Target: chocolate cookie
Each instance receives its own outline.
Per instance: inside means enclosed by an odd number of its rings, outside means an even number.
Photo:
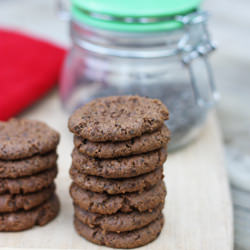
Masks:
[[[44,154],[51,151],[54,151],[59,141],[59,134],[54,130],[42,122],[38,121],[22,119],[12,119],[7,122],[0,122],[0,159],[5,160],[9,160],[22,159],[37,154]]]
[[[130,231],[141,228],[147,225],[159,217],[163,208],[164,204],[162,203],[156,208],[151,211],[142,212],[142,213],[136,211],[129,213],[121,213],[119,212],[113,215],[104,215],[93,213],[88,212],[75,205],[74,208],[76,218],[85,224],[92,228],[97,226],[101,228],[105,232],[109,231],[112,232],[119,232]]]
[[[77,184],[73,183],[70,188],[70,194],[73,199],[74,203],[80,207],[85,210],[93,213],[106,214],[113,214],[119,212],[128,213],[134,211],[144,212],[145,211],[150,211],[158,206],[164,202],[166,194],[166,190],[163,180],[152,188],[141,193],[136,192],[117,195],[110,195],[106,194],[96,193],[82,189]]]
[[[122,178],[133,177],[153,171],[157,168],[162,166],[166,159],[167,155],[166,148],[162,148],[158,150],[151,152],[145,154],[137,155],[115,159],[107,159],[99,160],[80,153],[77,149],[74,149],[72,153],[72,165],[78,169],[81,172],[85,174],[90,175],[100,176],[106,178]]]
[[[55,189],[55,185],[53,184],[50,186],[40,191],[34,193],[24,194],[26,195],[18,194],[14,195],[10,194],[6,194],[0,195],[0,211],[1,213],[6,212],[14,212],[21,209],[25,210],[29,210],[32,208],[40,205],[47,200],[53,195]]]
[[[160,182],[163,178],[163,167],[160,167],[152,172],[136,177],[131,178],[115,179],[108,179],[101,177],[92,176],[83,174],[77,170],[74,166],[71,166],[70,173],[71,177],[76,184],[82,188],[89,191],[101,193],[105,192],[109,194],[119,194],[129,192],[136,192],[136,191],[140,192],[153,186]]]
[[[113,158],[138,154],[149,152],[163,147],[167,144],[170,139],[170,133],[167,127],[164,125],[158,130],[151,133],[146,133],[140,136],[127,141],[117,142],[93,142],[86,140],[81,140],[81,138],[76,136],[74,138],[74,145],[80,152],[92,157],[103,158],[101,159]]]
[[[21,193],[25,194],[27,193],[36,192],[42,189],[47,187],[52,184],[57,174],[57,167],[53,167],[55,168],[52,168],[32,176],[18,178],[16,179],[0,179],[0,194],[6,193],[8,192],[12,194],[17,194]]]
[[[88,139],[90,141],[100,142],[107,141],[125,141],[141,135],[147,132],[152,132],[162,127],[164,120],[168,120],[168,110],[160,100],[136,96],[114,96],[112,97],[107,97],[96,99],[85,105],[81,108],[75,111],[73,115],[70,117],[68,125],[70,131],[84,139]]]
[[[143,228],[132,231],[119,233],[113,232],[109,232],[103,233],[101,229],[98,227],[91,228],[76,218],[75,218],[74,222],[75,228],[79,235],[83,236],[83,237],[92,242],[99,245],[103,245],[115,248],[133,248],[142,246],[147,244],[157,238],[160,233],[164,223],[164,219],[162,215],[151,223]]]
[[[51,198],[41,205],[31,210],[12,213],[6,213],[0,214],[0,231],[5,232],[13,232],[25,230],[30,228],[36,225],[42,226],[48,223],[57,216],[57,215],[59,211],[59,201],[56,195],[53,195]]]
[[[33,175],[48,169],[53,168],[56,164],[57,159],[57,155],[55,151],[42,155],[35,155],[31,157],[23,159],[24,160],[9,160],[11,161],[0,160],[0,178],[16,178],[20,177]]]

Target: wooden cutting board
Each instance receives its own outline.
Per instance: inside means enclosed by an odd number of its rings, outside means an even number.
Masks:
[[[164,212],[165,218],[165,224],[162,232],[157,240],[139,250],[231,250],[233,245],[232,208],[227,177],[224,166],[222,141],[220,131],[214,114],[211,114],[199,138],[189,146],[179,151],[170,154],[165,165],[165,179],[168,191]],[[67,126],[68,115],[62,111],[57,94],[54,93],[25,113],[23,117],[38,119],[46,122],[61,133],[61,142],[58,150],[59,156],[59,174],[57,180],[57,189],[61,202],[61,211],[59,216],[51,223],[43,227],[38,227],[24,232],[14,233],[0,233],[0,248],[21,249],[37,248],[50,249],[82,249],[86,250],[109,249],[95,245],[78,236],[74,230],[72,223],[73,221],[73,214],[72,203],[68,192],[70,181],[68,172],[71,160],[70,154],[73,147],[72,136],[68,131]]]

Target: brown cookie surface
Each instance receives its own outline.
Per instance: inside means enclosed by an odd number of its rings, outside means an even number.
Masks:
[[[88,140],[83,140],[79,137],[75,136],[74,139],[74,144],[77,149],[82,153],[92,157],[100,158],[105,159],[109,158],[113,158],[138,154],[140,154],[156,150],[166,145],[170,139],[170,133],[167,127],[164,125],[158,130],[151,133],[146,133],[127,141],[117,142],[92,142]]]
[[[0,160],[0,178],[16,178],[20,177],[33,175],[48,169],[53,168],[56,164],[57,159],[57,155],[55,151],[42,155],[36,155],[20,160],[11,160],[7,161],[3,160]]]
[[[14,195],[10,194],[6,194],[0,195],[0,213],[9,212],[14,212],[22,209],[25,210],[29,210],[39,205],[40,205],[47,200],[53,195],[55,189],[55,185],[53,184],[50,186],[40,191],[32,193],[24,194],[18,194]]]
[[[35,175],[30,176],[26,177],[22,177],[15,179],[7,179],[9,178],[0,179],[0,194],[8,193],[13,194],[18,194],[22,193],[23,194],[35,192],[39,191],[51,185],[53,182],[57,174],[57,166],[52,168],[44,171]]]
[[[151,187],[155,185],[163,179],[163,167],[159,167],[159,168],[153,171],[146,174],[131,178],[115,179],[106,179],[106,178],[89,175],[82,174],[76,167],[72,166],[70,170],[70,174],[72,179],[77,185],[86,190],[94,192],[103,193],[105,192],[109,194],[118,194],[130,192],[136,192],[136,191],[140,192]]]
[[[102,160],[90,157],[86,155],[82,154],[76,149],[73,150],[72,155],[72,165],[78,169],[81,172],[85,174],[90,175],[100,176],[106,178],[124,178],[133,177],[147,173],[152,171],[162,166],[166,159],[167,155],[166,148],[162,148],[158,150],[144,154],[143,154],[126,157],[114,159],[102,159]]]
[[[39,121],[23,119],[12,119],[7,122],[0,122],[0,159],[5,160],[9,160],[22,159],[37,154],[44,154],[51,151],[54,151],[59,142],[59,134],[54,130],[48,126],[44,123]]]
[[[105,232],[109,231],[112,232],[121,232],[130,231],[141,228],[147,225],[159,217],[163,208],[164,204],[162,203],[156,208],[151,211],[141,212],[136,211],[129,213],[121,213],[119,212],[113,215],[103,215],[86,211],[82,209],[76,205],[74,207],[75,215],[78,220],[92,228],[97,226]]]
[[[11,213],[4,213],[0,214],[0,231],[3,232],[13,232],[25,230],[31,228],[36,225],[41,226],[42,226],[48,223],[56,217],[59,211],[59,207],[60,207],[58,198],[55,194],[51,198],[41,205],[30,210],[26,211],[22,211]]]
[[[115,232],[106,232],[105,235],[99,227],[91,228],[76,218],[75,218],[74,222],[75,228],[79,235],[83,236],[86,239],[94,243],[99,245],[103,245],[115,248],[133,248],[142,246],[147,244],[155,240],[160,233],[162,229],[164,223],[164,219],[162,215],[151,223],[143,228],[128,232],[117,233]]]
[[[91,141],[101,142],[106,141],[125,141],[135,137],[140,136],[144,133],[148,132],[152,132],[162,127],[164,120],[168,120],[168,110],[161,101],[144,97],[134,96],[115,96],[100,98],[94,100],[75,111],[69,120],[68,125],[70,131],[84,139]]]
[[[110,195],[102,193],[96,193],[82,189],[76,184],[72,182],[70,189],[70,194],[73,199],[74,203],[80,207],[85,210],[93,213],[106,214],[113,214],[119,212],[127,213],[135,211],[143,212],[146,211],[150,211],[158,206],[165,201],[166,189],[163,181],[162,181],[156,185],[152,188],[141,193],[138,192],[115,195]]]

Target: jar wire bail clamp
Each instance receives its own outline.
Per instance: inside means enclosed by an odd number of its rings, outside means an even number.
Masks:
[[[216,45],[211,40],[210,35],[207,28],[207,21],[208,13],[203,11],[198,11],[189,15],[181,16],[177,16],[176,20],[182,23],[186,32],[184,36],[180,40],[178,44],[178,48],[179,48],[182,54],[182,60],[183,64],[187,67],[189,74],[192,87],[193,91],[196,101],[199,106],[204,106],[208,108],[212,107],[220,98],[219,92],[217,90],[212,71],[211,66],[208,60],[208,55],[216,49]],[[192,63],[196,58],[202,58],[205,65],[208,77],[209,86],[212,96],[212,100],[206,100],[202,96],[199,90],[194,72],[193,70]],[[201,23],[204,34],[202,40],[199,45],[193,48],[188,43],[190,36],[190,25],[195,25]]]

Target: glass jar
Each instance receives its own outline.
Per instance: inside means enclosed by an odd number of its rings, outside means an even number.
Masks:
[[[134,32],[99,28],[85,23],[76,18],[71,18],[70,25],[70,32],[73,44],[66,58],[60,81],[60,94],[64,108],[71,112],[93,99],[104,96],[123,95],[137,95],[160,99],[168,108],[170,112],[170,119],[167,124],[171,131],[171,138],[170,149],[175,149],[185,145],[197,136],[203,124],[209,110],[213,105],[218,96],[213,81],[210,67],[207,56],[215,48],[211,42],[206,28],[207,14],[200,11],[194,11],[185,15],[178,15],[174,16],[176,22],[181,25],[177,29],[141,32]]]

